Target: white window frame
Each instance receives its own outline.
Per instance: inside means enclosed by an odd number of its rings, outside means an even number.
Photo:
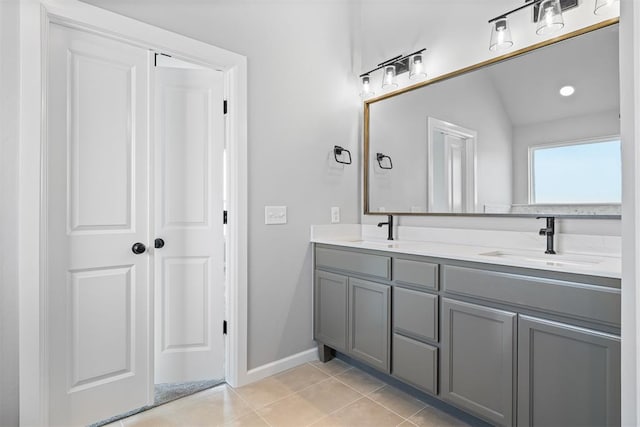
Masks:
[[[592,206],[603,206],[620,205],[620,203],[573,203],[569,202],[563,203],[536,203],[534,200],[534,184],[535,180],[534,171],[534,159],[533,154],[535,150],[542,149],[573,146],[576,145],[583,145],[617,141],[621,141],[620,135],[610,135],[601,137],[575,140],[560,142],[536,144],[528,147],[528,171],[527,175],[528,181],[528,201],[529,205],[541,205],[545,206],[554,205],[560,205],[564,206],[569,205]]]

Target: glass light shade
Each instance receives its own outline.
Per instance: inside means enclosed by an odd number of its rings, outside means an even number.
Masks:
[[[387,65],[384,67],[384,71],[382,83],[382,89],[390,89],[398,87],[396,76],[396,68],[393,64],[391,65]]]
[[[490,51],[497,51],[507,49],[513,46],[513,43],[509,26],[506,17],[500,18],[495,21],[491,23]]]
[[[362,91],[359,95],[364,98],[372,96],[375,94],[371,88],[370,80],[370,76],[368,75],[364,75],[366,76],[362,76]]]
[[[596,0],[595,5],[594,13],[595,15],[599,15],[607,13],[608,11],[612,9],[612,6],[616,3],[620,1],[618,0]]]
[[[538,12],[538,24],[536,32],[539,35],[547,35],[560,30],[564,27],[564,23],[561,9],[560,0],[543,0],[540,4]]]
[[[427,76],[424,66],[422,55],[421,53],[411,56],[410,61],[410,65],[409,78],[414,79],[423,78]]]

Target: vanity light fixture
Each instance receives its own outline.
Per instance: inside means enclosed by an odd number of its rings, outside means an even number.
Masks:
[[[379,70],[383,70],[382,85],[382,89],[392,89],[398,87],[397,76],[409,71],[409,79],[416,79],[426,77],[426,72],[424,66],[423,53],[426,49],[426,47],[408,55],[398,55],[379,64],[376,68],[364,73],[359,76],[362,83],[362,90],[360,94],[364,99],[375,94],[371,89],[371,74]]]
[[[612,8],[612,7],[615,3],[619,3],[619,0],[596,0],[594,12],[595,15],[600,15],[605,13]]]
[[[496,17],[488,21],[491,27],[490,50],[495,51],[509,48],[514,45],[511,35],[510,27],[507,19],[509,15],[529,7],[533,7],[534,21],[536,24],[536,34],[546,36],[562,29],[564,25],[563,11],[578,6],[578,0],[525,0],[525,4]],[[607,3],[620,0],[596,0],[596,3]]]

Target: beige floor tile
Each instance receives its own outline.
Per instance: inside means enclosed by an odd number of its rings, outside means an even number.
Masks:
[[[253,411],[248,414],[233,420],[224,423],[223,426],[228,427],[269,427],[269,425],[258,415]]]
[[[416,425],[411,422],[412,421],[406,420],[397,427],[416,427]]]
[[[298,392],[298,395],[312,404],[325,414],[329,414],[349,404],[362,397],[362,394],[333,378],[326,380]]]
[[[121,420],[124,427],[170,427],[181,426],[177,421],[172,419],[160,411],[150,410]]]
[[[327,426],[336,427],[395,427],[406,420],[371,400],[365,397],[330,415],[318,421],[313,427],[323,427]]]
[[[335,358],[326,363],[319,361],[320,360],[311,362],[313,366],[318,368],[329,375],[335,376],[340,374],[352,368],[351,366],[344,362]]]
[[[354,368],[334,377],[363,394],[367,394],[382,387],[385,384],[372,376],[356,368]]]
[[[329,378],[328,374],[325,373],[309,364],[303,364],[303,365],[293,368],[281,373],[277,374],[273,378],[278,381],[292,392],[298,391],[304,388]]]
[[[255,411],[271,426],[276,427],[299,427],[306,426],[322,418],[325,414],[313,404],[296,393],[283,399]]]
[[[267,405],[285,397],[291,393],[291,390],[273,377],[269,377],[254,383],[235,389],[233,390],[237,393],[251,406],[255,409]]]
[[[387,408],[390,409],[401,416],[407,418],[415,414],[426,405],[422,402],[394,387],[388,385],[368,395],[368,397]]]
[[[230,387],[207,393],[196,400],[192,400],[187,404],[181,407],[176,411],[167,415],[170,419],[175,420],[181,425],[192,426],[211,426],[218,425],[236,419],[253,411]]]
[[[418,413],[408,419],[418,427],[458,427],[467,426],[467,424],[459,420],[444,412],[432,407],[428,406]]]

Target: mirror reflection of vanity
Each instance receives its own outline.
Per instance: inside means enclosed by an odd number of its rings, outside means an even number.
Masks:
[[[617,19],[563,37],[560,41],[508,55],[502,60],[493,60],[386,95],[365,102],[365,214],[458,214],[586,216],[615,217],[620,215],[621,189],[621,155],[620,151],[618,29]]]

